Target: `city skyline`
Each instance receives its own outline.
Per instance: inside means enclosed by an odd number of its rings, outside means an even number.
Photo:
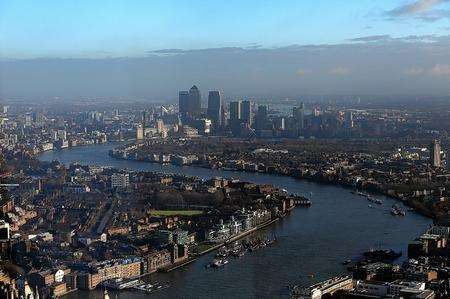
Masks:
[[[407,298],[442,299],[450,296],[450,0],[299,0],[267,1],[147,0],[43,1],[0,0],[0,299],[90,298],[284,298],[289,299]]]

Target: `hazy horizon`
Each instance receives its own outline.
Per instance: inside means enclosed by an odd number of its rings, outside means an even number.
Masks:
[[[7,1],[0,3],[0,98],[82,98],[91,97],[142,98],[154,100],[175,100],[179,90],[184,90],[196,83],[204,94],[209,90],[222,90],[229,97],[279,98],[329,94],[368,95],[450,96],[450,0],[389,1],[382,3],[354,0],[338,4],[328,1],[307,2],[288,1],[275,5],[269,2],[254,1],[222,4],[197,1],[188,3],[155,1],[150,3],[133,0],[128,6],[115,1],[104,1],[55,4],[45,0],[34,6],[23,2]]]

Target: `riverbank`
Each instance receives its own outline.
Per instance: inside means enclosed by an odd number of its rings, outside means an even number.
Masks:
[[[170,272],[177,269],[192,263],[196,261],[199,257],[219,249],[222,247],[239,240],[249,235],[269,226],[280,220],[281,218],[277,217],[274,219],[272,219],[256,227],[243,232],[223,242],[216,244],[209,248],[197,254],[193,257],[187,260],[172,266],[165,268],[160,271],[164,272]]]
[[[386,196],[401,202],[405,205],[414,209],[415,212],[436,221],[437,217],[430,211],[422,207],[415,205],[409,200],[397,194],[393,193],[388,190],[376,189],[372,187],[358,186],[348,184],[342,181],[326,180],[308,176],[298,176],[287,173],[256,171],[248,171],[244,169],[233,168],[235,169],[227,168],[215,168],[208,164],[192,164],[188,167],[197,167],[212,170],[248,173],[257,173],[273,175],[284,177],[289,177],[298,180],[305,180],[319,184],[340,186],[352,190],[356,189],[376,195]],[[167,165],[172,163],[165,163],[147,160],[136,159],[129,157],[124,157],[112,155],[110,150],[107,154],[113,159],[137,162],[148,163],[162,165]],[[177,167],[183,167],[183,165],[171,164]]]
[[[385,204],[369,209],[367,201],[339,186],[328,184],[318,184],[305,180],[297,180],[289,177],[257,173],[221,171],[189,166],[182,167],[113,159],[106,153],[118,144],[106,144],[59,151],[48,152],[39,158],[46,161],[57,160],[64,164],[77,163],[159,173],[176,173],[207,179],[213,177],[230,177],[259,184],[271,184],[298,194],[310,194],[313,204],[309,209],[297,208],[290,215],[264,229],[264,234],[277,236],[277,243],[266,250],[260,250],[236,260],[230,260],[229,264],[220,271],[206,271],[204,265],[210,261],[212,253],[199,256],[197,261],[189,264],[176,271],[153,274],[145,278],[148,282],[163,281],[170,283],[171,287],[151,295],[125,291],[117,293],[119,298],[145,299],[152,296],[156,298],[173,298],[190,297],[195,298],[234,297],[236,288],[240,290],[240,296],[247,298],[291,298],[285,285],[309,284],[313,281],[319,281],[338,274],[345,270],[341,263],[350,258],[356,258],[363,252],[371,248],[389,248],[406,253],[407,248],[406,244],[430,225],[430,220],[412,212],[406,217],[392,217],[388,210],[394,202],[391,198],[381,198]],[[65,297],[69,299],[82,298],[97,299],[103,296],[101,289],[88,292],[83,290]],[[314,273],[314,279],[309,278],[310,273]]]

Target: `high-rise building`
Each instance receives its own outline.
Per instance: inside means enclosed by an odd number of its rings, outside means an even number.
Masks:
[[[242,118],[241,112],[242,108],[242,101],[238,100],[240,101],[234,101],[230,102],[230,107],[229,111],[230,115],[230,120],[231,122],[240,121]]]
[[[183,116],[187,115],[189,111],[188,104],[189,106],[189,92],[187,91],[180,91],[179,94],[179,113]]]
[[[226,105],[222,105],[221,114],[221,125],[223,126],[227,126],[228,124],[228,112],[225,106]]]
[[[189,112],[190,115],[196,117],[200,116],[201,112],[201,95],[199,90],[196,85],[193,85],[189,91],[189,102],[188,106]]]
[[[280,117],[275,118],[274,123],[275,127],[277,130],[281,130],[281,131],[285,130],[285,118],[280,116]]]
[[[263,130],[267,129],[268,125],[268,107],[265,105],[259,105],[256,117],[256,129],[259,130]]]
[[[242,100],[241,111],[241,117],[242,121],[250,126],[252,125],[253,118],[252,111],[252,103],[248,100],[244,100],[243,102]]]
[[[179,112],[181,116],[186,117],[199,117],[201,114],[201,95],[199,89],[194,84],[189,91],[179,91]]]
[[[293,107],[293,117],[295,126],[297,130],[303,130],[304,128],[304,105],[302,102],[299,107]]]
[[[430,148],[430,162],[433,167],[440,167],[442,166],[441,159],[441,149],[440,142],[437,140],[435,140],[431,143]]]
[[[136,128],[136,140],[142,140],[144,137],[144,129],[142,125],[143,124],[139,124]]]
[[[214,126],[217,127],[221,126],[222,122],[222,97],[220,92],[218,91],[210,91],[208,97],[208,102],[207,115],[212,121]]]
[[[346,111],[345,114],[344,120],[344,124],[346,128],[352,128],[354,127],[353,116],[353,112],[351,111]]]

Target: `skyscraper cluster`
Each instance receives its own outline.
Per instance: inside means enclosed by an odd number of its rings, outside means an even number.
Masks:
[[[201,95],[199,89],[194,84],[189,91],[179,91],[179,111],[182,117],[193,118],[201,116]]]
[[[189,91],[179,91],[179,112],[182,119],[184,123],[189,124],[200,124],[205,123],[197,121],[202,117],[201,97],[201,93],[197,86],[193,85]],[[223,101],[221,91],[214,90],[209,92],[208,97],[208,104],[206,113],[206,117],[210,120],[214,129],[217,130],[223,125],[224,121],[224,116]]]
[[[287,118],[285,116],[269,115],[269,109],[267,105],[254,105],[253,101],[241,99],[231,101],[226,109],[224,105],[223,95],[220,91],[212,90],[208,92],[207,107],[203,113],[202,110],[200,89],[195,85],[188,91],[179,91],[179,115],[184,126],[190,126],[196,129],[200,132],[210,132],[245,137],[256,135],[263,136],[290,136],[297,137],[304,133],[305,127],[304,104],[302,103],[297,107],[293,107],[292,116]],[[211,130],[204,128],[209,126]]]

